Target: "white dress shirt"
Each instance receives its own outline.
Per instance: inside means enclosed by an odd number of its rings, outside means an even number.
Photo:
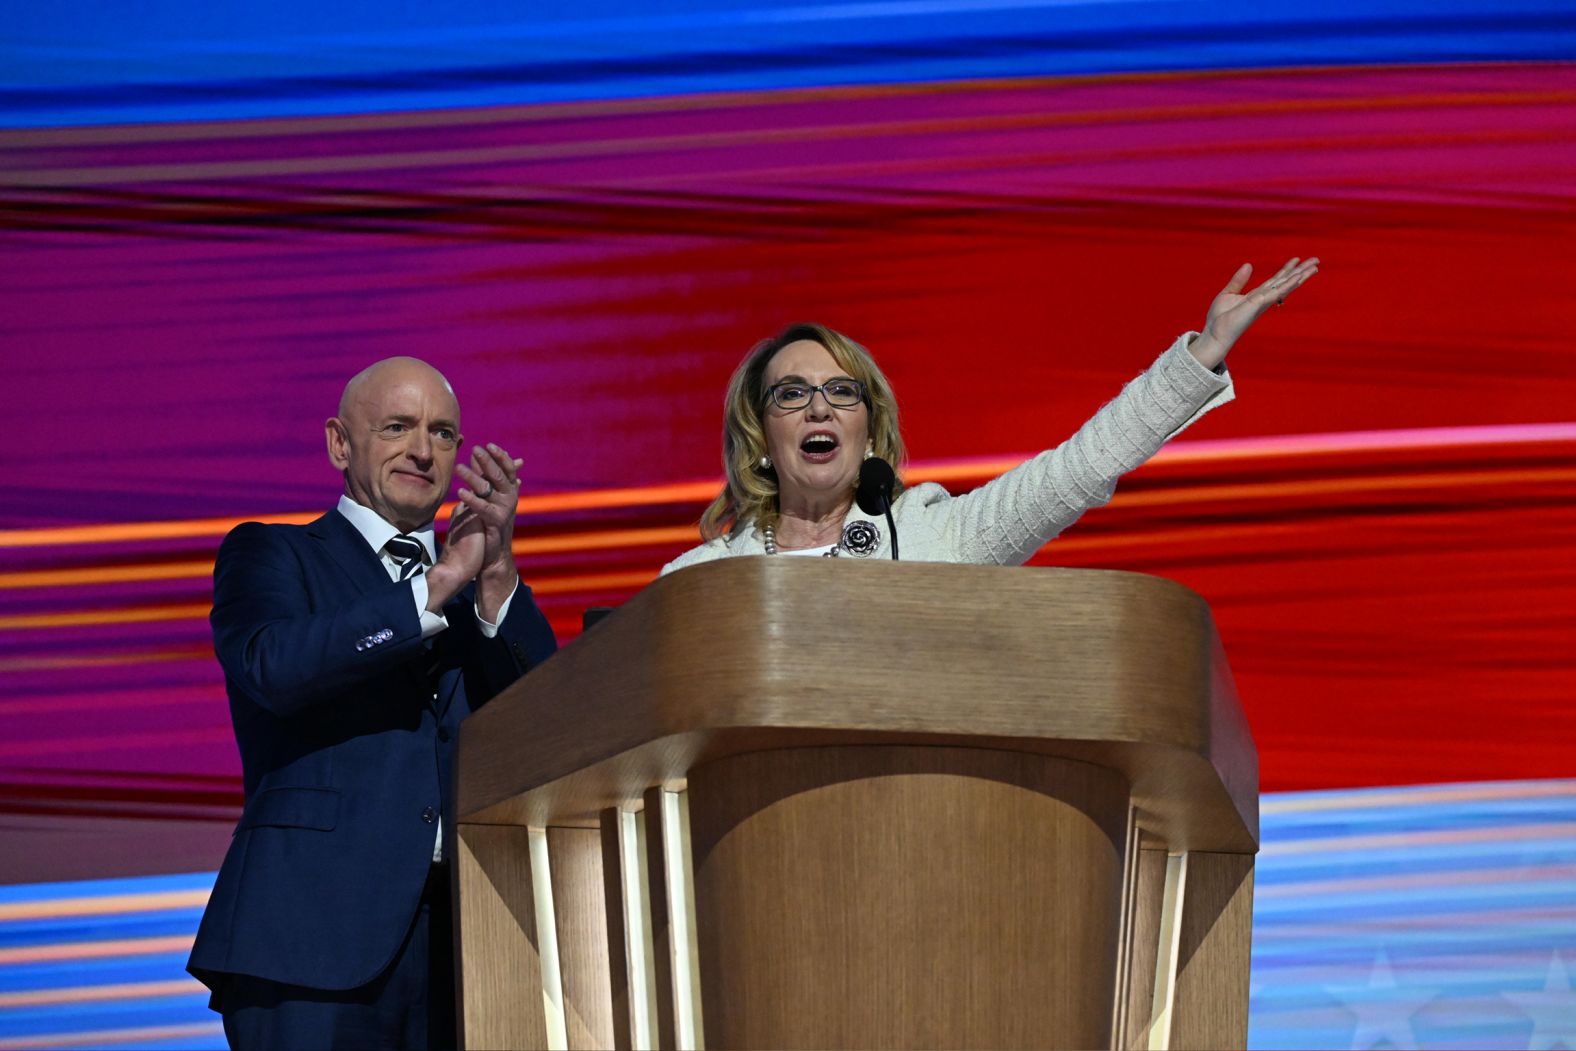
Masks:
[[[399,581],[401,568],[386,549],[387,542],[396,536],[406,535],[418,541],[424,549],[424,566],[429,567],[437,560],[434,523],[429,522],[408,534],[403,534],[374,511],[359,504],[347,495],[342,495],[336,508],[357,530],[377,554],[392,580]],[[430,638],[448,627],[447,619],[440,613],[427,610],[426,606],[429,596],[425,572],[411,578],[416,608],[420,619],[423,639]],[[477,605],[478,626],[486,637],[496,637],[499,624],[505,619],[513,596],[512,592],[498,610],[496,623],[486,620]]]

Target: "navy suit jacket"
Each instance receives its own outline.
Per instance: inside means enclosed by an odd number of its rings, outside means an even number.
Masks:
[[[411,925],[430,866],[440,813],[447,838],[453,838],[452,766],[458,726],[464,717],[556,650],[554,635],[527,588],[520,586],[494,639],[480,633],[470,586],[442,609],[450,626],[425,645],[410,582],[393,582],[377,555],[348,519],[334,510],[306,527],[245,523],[228,534],[217,555],[212,625],[243,768],[245,807],[198,931],[187,969],[211,986],[225,973],[249,975],[294,985],[341,990],[365,984],[386,968]]]

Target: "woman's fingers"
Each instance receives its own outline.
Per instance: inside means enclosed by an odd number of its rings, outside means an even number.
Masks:
[[[1244,263],[1236,271],[1223,289],[1221,294],[1239,294],[1250,278],[1252,273],[1252,263]]]

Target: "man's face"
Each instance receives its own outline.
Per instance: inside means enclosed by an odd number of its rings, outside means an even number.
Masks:
[[[342,400],[340,415],[326,421],[329,458],[345,475],[347,494],[406,533],[432,520],[448,493],[460,442],[459,411],[454,395],[440,374],[419,360],[401,358],[380,362],[351,381]]]

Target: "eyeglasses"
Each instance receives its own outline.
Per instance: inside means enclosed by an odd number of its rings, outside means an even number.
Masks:
[[[860,381],[844,377],[829,380],[819,386],[800,381],[787,381],[776,384],[768,388],[769,399],[780,409],[794,411],[806,408],[819,391],[830,406],[841,408],[852,408],[865,400],[865,385]]]

